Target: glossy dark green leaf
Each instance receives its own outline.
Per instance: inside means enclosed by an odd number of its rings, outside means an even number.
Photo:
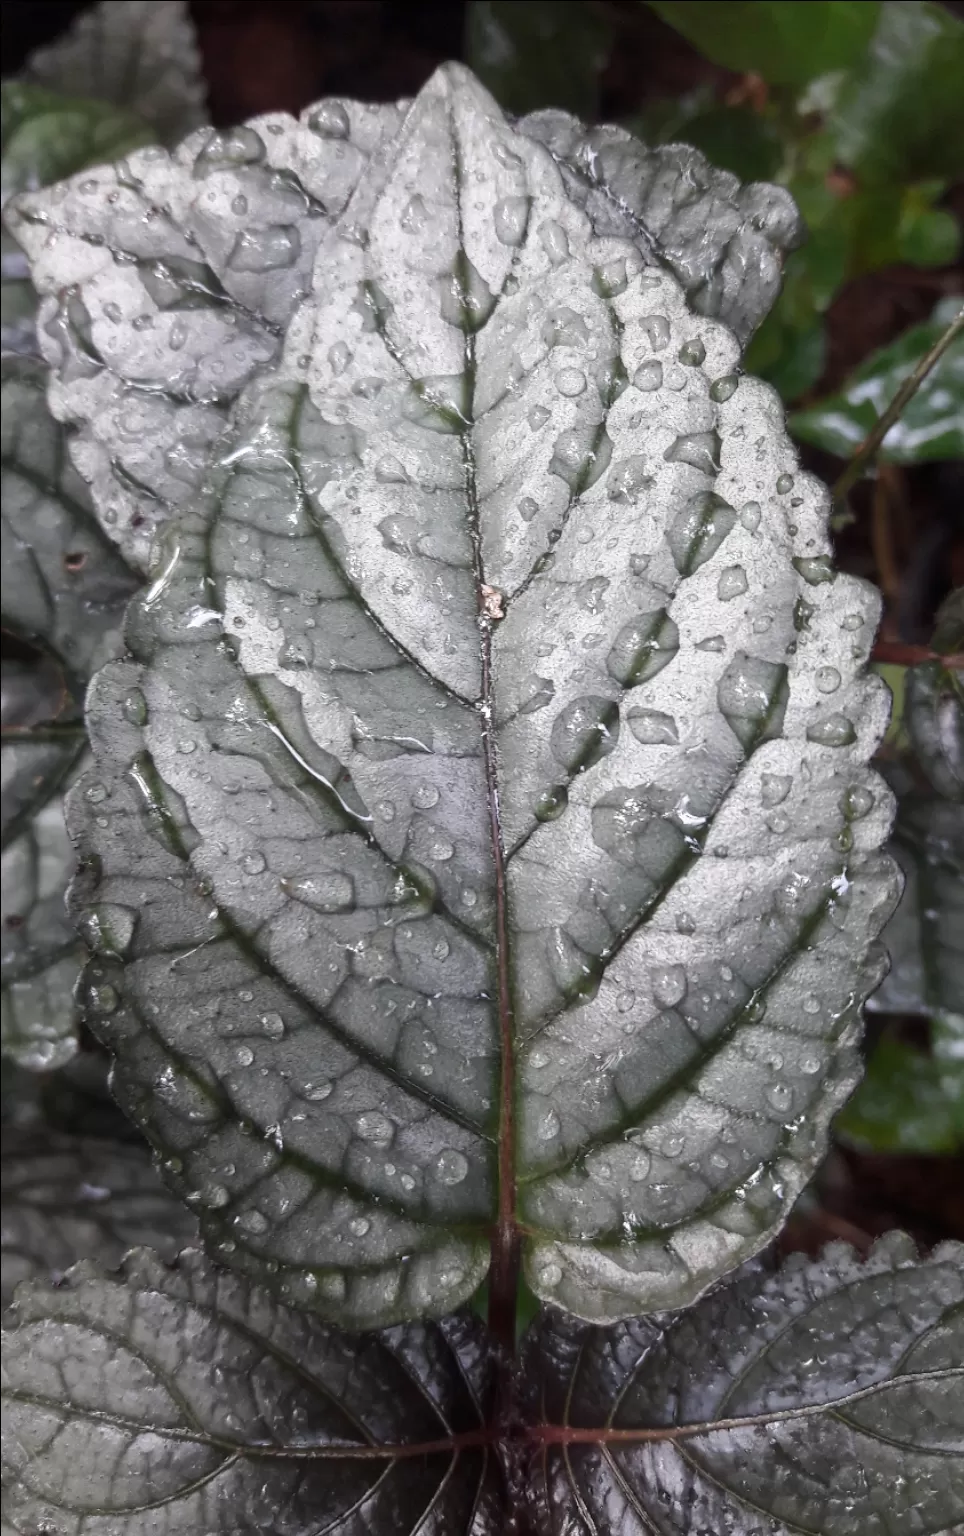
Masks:
[[[110,1278],[83,1264],[58,1289],[38,1284],[21,1289],[4,1335],[5,1511],[17,1532],[46,1530],[60,1536],[200,1536],[307,1536],[501,1536],[506,1529],[501,1480],[487,1426],[493,1411],[494,1371],[481,1325],[468,1314],[360,1337],[328,1330],[308,1315],[285,1309],[251,1283],[216,1270],[197,1254],[185,1253],[173,1271],[142,1249],[126,1260],[121,1278]]]
[[[827,72],[849,68],[862,58],[872,37],[881,7],[866,0],[741,0],[711,0],[650,0],[651,8],[692,43],[699,52],[716,63],[736,71],[759,73],[768,83],[798,86]]]
[[[105,0],[78,16],[65,34],[30,57],[24,73],[26,79],[60,94],[90,97],[112,106],[130,109],[164,142],[173,143],[206,121],[201,62],[187,4],[182,0]]]
[[[832,1244],[818,1261],[794,1254],[775,1275],[751,1267],[687,1311],[670,1317],[635,1319],[613,1328],[588,1327],[549,1311],[531,1332],[523,1362],[530,1433],[543,1447],[530,1464],[536,1530],[549,1536],[623,1536],[627,1532],[679,1536],[868,1536],[957,1531],[964,1516],[964,1247],[946,1242],[920,1261],[902,1233],[882,1238],[863,1263],[843,1243]]]
[[[866,359],[852,374],[840,391],[810,408],[793,414],[789,423],[794,436],[846,459],[857,449],[896,394],[897,390],[959,312],[960,299],[949,299],[938,305],[931,320],[913,327]],[[964,337],[959,337],[936,364],[885,438],[880,456],[903,465],[964,457]]]
[[[65,688],[62,675],[53,662],[23,665],[3,660],[2,716],[2,893],[0,907],[2,1051],[21,1067],[36,1070],[56,1068],[70,1058],[76,1049],[74,991],[83,953],[65,910],[64,897],[74,860],[64,823],[62,797],[67,781],[77,769],[86,740],[83,726]]]
[[[964,24],[948,7],[926,0],[888,0],[880,7],[880,20],[869,47],[854,62],[837,98],[830,123],[839,159],[856,170],[862,180],[883,184],[927,176],[958,176],[961,169],[961,145],[964,140],[964,92],[960,91],[964,68]],[[871,9],[857,4],[855,10]]]
[[[745,342],[770,308],[779,292],[782,257],[801,243],[804,232],[796,205],[785,189],[762,182],[743,186],[731,172],[715,168],[702,153],[681,143],[648,148],[626,130],[605,125],[588,128],[564,112],[541,111],[520,120],[519,131],[546,147],[562,174],[569,199],[588,214],[597,234],[631,240],[647,264],[663,266],[677,278],[695,312],[722,320]]]
[[[836,1136],[875,1152],[939,1155],[964,1152],[964,1039],[958,1038],[956,1057],[951,1048],[956,1042],[948,1026],[937,1024],[934,1052],[922,1050],[904,1041],[885,1035],[872,1052],[864,1078],[835,1122]]]
[[[196,1225],[188,1210],[164,1188],[144,1146],[65,1135],[42,1125],[28,1128],[4,1127],[0,1179],[2,1191],[2,1306],[10,1304],[16,1284],[31,1277],[44,1282],[57,1281],[77,1260],[91,1258],[108,1268],[117,1265],[129,1247],[151,1243],[165,1259],[171,1259],[196,1236]]]
[[[465,61],[507,111],[520,114],[544,107],[564,108],[591,119],[598,112],[600,79],[612,42],[612,32],[602,11],[582,0],[560,5],[557,0],[470,0],[466,8]]]
[[[88,1019],[116,1056],[115,1090],[166,1159],[174,1187],[195,1199],[211,1251],[299,1304],[355,1326],[447,1309],[469,1296],[519,1233],[534,1291],[601,1318],[689,1300],[773,1234],[822,1153],[827,1126],[857,1074],[858,1000],[881,974],[873,938],[897,894],[891,866],[876,853],[890,821],[890,797],[865,765],[886,723],[884,687],[862,673],[878,611],[875,593],[830,566],[826,490],[799,470],[773,391],[739,375],[734,336],[690,309],[679,284],[629,238],[591,225],[552,153],[513,126],[467,71],[452,65],[434,77],[372,162],[314,260],[315,286],[290,323],[282,359],[243,392],[205,483],[159,546],[150,587],[129,613],[130,662],[105,668],[89,697],[97,766],[72,800],[83,865],[73,904],[97,953],[86,975]],[[90,190],[71,184],[25,203],[25,217],[109,223],[111,182]],[[104,374],[66,370],[74,404],[110,455],[127,443],[94,409]],[[112,378],[128,370],[141,334],[125,321],[114,333]],[[56,286],[57,254],[39,261],[41,286]],[[676,168],[668,161],[661,207],[673,209]],[[261,139],[249,128],[232,140],[254,156]]]
[[[964,1016],[964,820],[959,803],[911,790],[899,794],[898,811],[891,848],[903,871],[906,885],[898,909],[884,930],[883,940],[891,956],[891,968],[881,987],[869,998],[868,1007],[882,1012],[919,1014],[927,1017]]]

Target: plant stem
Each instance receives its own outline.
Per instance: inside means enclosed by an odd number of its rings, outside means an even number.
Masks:
[[[964,308],[946,330],[900,387],[892,400],[838,479],[833,489],[834,502],[842,501],[860,477],[868,463],[877,452],[889,430],[898,419],[924,380],[952,343],[964,330]]]

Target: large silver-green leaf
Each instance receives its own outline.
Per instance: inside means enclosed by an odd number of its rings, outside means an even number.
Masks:
[[[78,1266],[61,1287],[23,1286],[4,1333],[5,1509],[13,1530],[65,1536],[245,1536],[309,1536],[502,1536],[502,1490],[487,1426],[492,1412],[493,1374],[481,1324],[467,1315],[360,1337],[330,1331],[305,1314],[287,1310],[248,1282],[219,1272],[190,1252],[172,1272],[143,1249],[126,1260],[123,1277],[111,1280],[87,1265]]]
[[[616,235],[633,241],[647,262],[663,265],[679,279],[694,311],[724,321],[744,344],[763,320],[779,293],[782,258],[804,241],[803,225],[793,199],[785,189],[759,181],[743,186],[733,173],[715,168],[700,151],[682,143],[649,148],[626,130],[605,125],[588,128],[567,113],[547,109],[520,120],[519,130],[547,147],[560,169],[570,198],[587,212],[599,235]]]
[[[145,1148],[134,1144],[65,1135],[42,1126],[23,1129],[4,1127],[1,1171],[2,1185],[2,1305],[7,1307],[17,1284],[28,1277],[54,1281],[81,1258],[91,1258],[108,1267],[116,1265],[131,1246],[149,1243],[169,1260],[194,1237],[197,1228],[188,1210],[165,1190]]]
[[[861,1264],[844,1244],[833,1244],[817,1262],[796,1255],[769,1277],[754,1267],[675,1318],[640,1318],[609,1329],[584,1326],[550,1311],[532,1331],[523,1363],[531,1433],[544,1447],[532,1462],[535,1526],[545,1536],[831,1536],[951,1536],[964,1522],[964,1247],[948,1242],[918,1263],[906,1237],[890,1233]]]
[[[118,1057],[114,1085],[170,1166],[176,1188],[197,1195],[205,1237],[225,1260],[336,1319],[362,1325],[451,1308],[481,1281],[493,1246],[500,1277],[519,1236],[534,1289],[578,1313],[604,1319],[689,1300],[773,1234],[822,1153],[829,1120],[856,1080],[860,999],[882,974],[882,952],[868,950],[896,895],[893,867],[876,853],[891,818],[891,796],[865,765],[887,721],[885,689],[863,673],[878,608],[875,592],[830,566],[826,490],[799,470],[773,391],[739,375],[732,333],[692,312],[672,275],[646,267],[634,242],[596,233],[545,148],[515,131],[470,75],[453,65],[433,78],[371,165],[318,251],[314,289],[290,325],[281,367],[244,391],[217,465],[158,550],[152,584],[128,619],[133,660],[100,673],[88,709],[98,763],[72,811],[85,865],[74,903],[104,951],[88,972],[90,1021]]]
[[[398,128],[399,109],[328,100],[305,112],[301,123],[279,112],[227,133],[198,129],[177,150],[147,149],[12,205],[7,219],[31,259],[31,278],[44,298],[38,324],[42,350],[53,371],[49,401],[56,417],[79,427],[70,449],[80,474],[91,484],[101,522],[132,564],[144,568],[155,524],[194,495],[238,391],[260,370],[276,366],[291,311],[308,288],[317,245],[345,204],[374,147]]]
[[[205,93],[197,43],[186,0],[106,0],[80,15],[64,35],[31,55],[23,72],[26,79],[67,95],[91,97],[114,106],[130,108],[149,124],[164,142],[172,143],[206,122]]]

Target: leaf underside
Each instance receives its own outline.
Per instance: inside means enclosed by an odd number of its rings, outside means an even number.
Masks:
[[[823,1151],[828,1122],[856,1080],[860,1002],[884,963],[870,944],[896,897],[894,869],[878,852],[891,815],[890,795],[865,765],[887,720],[884,688],[863,674],[878,609],[872,589],[831,569],[824,487],[799,471],[774,392],[739,373],[733,334],[691,311],[676,280],[629,239],[593,227],[547,149],[513,128],[464,69],[441,70],[406,114],[336,102],[159,153],[19,201],[15,216],[41,291],[55,412],[81,425],[77,460],[99,507],[134,549],[133,507],[177,509],[127,624],[132,660],[103,670],[89,699],[96,768],[72,806],[84,866],[73,904],[101,945],[87,977],[90,1022],[117,1056],[114,1086],[196,1208],[211,1251],[297,1302],[354,1327],[452,1309],[519,1237],[536,1293],[598,1321],[689,1301],[773,1234]]]
[[[795,1255],[775,1274],[753,1263],[683,1314],[636,1319],[604,1329],[545,1309],[525,1338],[511,1416],[498,1416],[492,1347],[478,1321],[465,1314],[362,1336],[337,1332],[190,1252],[170,1271],[144,1249],[128,1257],[118,1278],[81,1263],[55,1288],[39,1283],[21,1286],[4,1335],[5,1505],[12,1531],[68,1536],[246,1536],[269,1527],[275,1536],[388,1536],[502,1536],[526,1506],[536,1536],[892,1536],[896,1531],[946,1536],[964,1515],[961,1401],[964,1250],[947,1243],[918,1263],[908,1239],[890,1233],[862,1263],[841,1243],[815,1262]]]

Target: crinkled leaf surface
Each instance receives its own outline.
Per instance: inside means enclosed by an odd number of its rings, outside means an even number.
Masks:
[[[26,79],[61,93],[90,96],[102,102],[134,110],[164,142],[173,143],[206,121],[204,84],[194,29],[185,0],[105,0],[77,18],[65,35],[31,55],[24,72]]]
[[[366,1325],[456,1305],[522,1237],[533,1288],[569,1308],[601,1319],[688,1300],[772,1234],[820,1155],[829,1118],[855,1081],[859,998],[879,978],[882,958],[867,947],[895,898],[893,868],[875,852],[890,820],[890,795],[864,765],[887,717],[883,685],[862,675],[877,613],[874,593],[829,565],[825,489],[799,471],[772,390],[737,375],[732,334],[692,313],[672,276],[646,268],[632,241],[596,234],[543,147],[515,131],[465,70],[436,75],[369,169],[318,253],[316,286],[290,328],[281,369],[247,389],[206,490],[175,523],[127,631],[135,659],[101,672],[89,702],[98,763],[72,813],[85,864],[74,903],[103,952],[88,973],[90,1021],[118,1056],[114,1085],[197,1207],[218,1255],[340,1321]]]
[[[873,994],[868,1006],[878,1011],[936,1016],[947,1014],[964,1015],[964,818],[960,804],[941,797],[909,789],[900,794],[891,848],[903,871],[905,880],[903,898],[881,936],[891,955],[891,967],[880,988]]]
[[[173,1272],[144,1250],[127,1259],[122,1278],[110,1279],[83,1265],[56,1290],[39,1284],[21,1289],[4,1341],[7,1509],[18,1532],[45,1528],[62,1536],[198,1536],[250,1536],[270,1529],[274,1536],[304,1536],[308,1531],[343,1536],[499,1536],[504,1528],[499,1474],[486,1426],[491,1416],[493,1384],[488,1347],[478,1320],[461,1316],[360,1337],[330,1331],[308,1315],[285,1309],[245,1280],[219,1272],[190,1252]]]
[[[597,233],[632,240],[646,263],[661,265],[676,276],[696,312],[725,322],[744,344],[772,306],[779,292],[782,257],[802,242],[803,228],[796,205],[785,189],[759,181],[743,186],[733,173],[714,168],[700,151],[681,143],[648,148],[624,129],[604,125],[589,128],[564,112],[547,110],[530,114],[517,124],[520,131],[548,148],[559,169],[569,198],[589,215]]]
[[[549,1311],[531,1333],[523,1368],[530,1395],[527,1421],[543,1423],[544,1450],[532,1465],[537,1529],[553,1536],[650,1536],[891,1536],[914,1531],[949,1536],[964,1518],[964,1247],[945,1243],[919,1264],[902,1233],[882,1239],[862,1264],[844,1244],[832,1244],[817,1262],[796,1255],[770,1277],[753,1267],[687,1311],[672,1318],[640,1318],[610,1329],[584,1326]]]
[[[22,1129],[4,1127],[1,1172],[3,1202],[2,1219],[3,1306],[9,1305],[15,1286],[23,1279],[55,1280],[81,1258],[91,1258],[108,1267],[116,1265],[131,1246],[149,1243],[168,1260],[193,1238],[197,1228],[188,1210],[163,1187],[146,1148],[139,1145],[65,1135],[44,1127]]]
[[[400,113],[395,106],[364,106],[329,100],[306,112],[301,122],[277,113],[225,134],[202,128],[173,153],[153,147],[17,203],[7,217],[31,259],[33,281],[44,298],[39,319],[39,340],[53,373],[49,399],[55,416],[80,428],[70,447],[76,466],[92,487],[101,522],[132,564],[144,568],[154,527],[195,493],[238,391],[260,370],[276,366],[291,311],[307,290],[319,241],[344,206],[374,147],[397,129]]]
[[[961,311],[961,298],[953,298],[938,305],[930,321],[913,327],[865,360],[836,394],[791,417],[790,424],[795,437],[848,459],[865,439],[905,381]],[[951,343],[885,437],[880,454],[885,460],[905,464],[964,458],[964,336]]]

